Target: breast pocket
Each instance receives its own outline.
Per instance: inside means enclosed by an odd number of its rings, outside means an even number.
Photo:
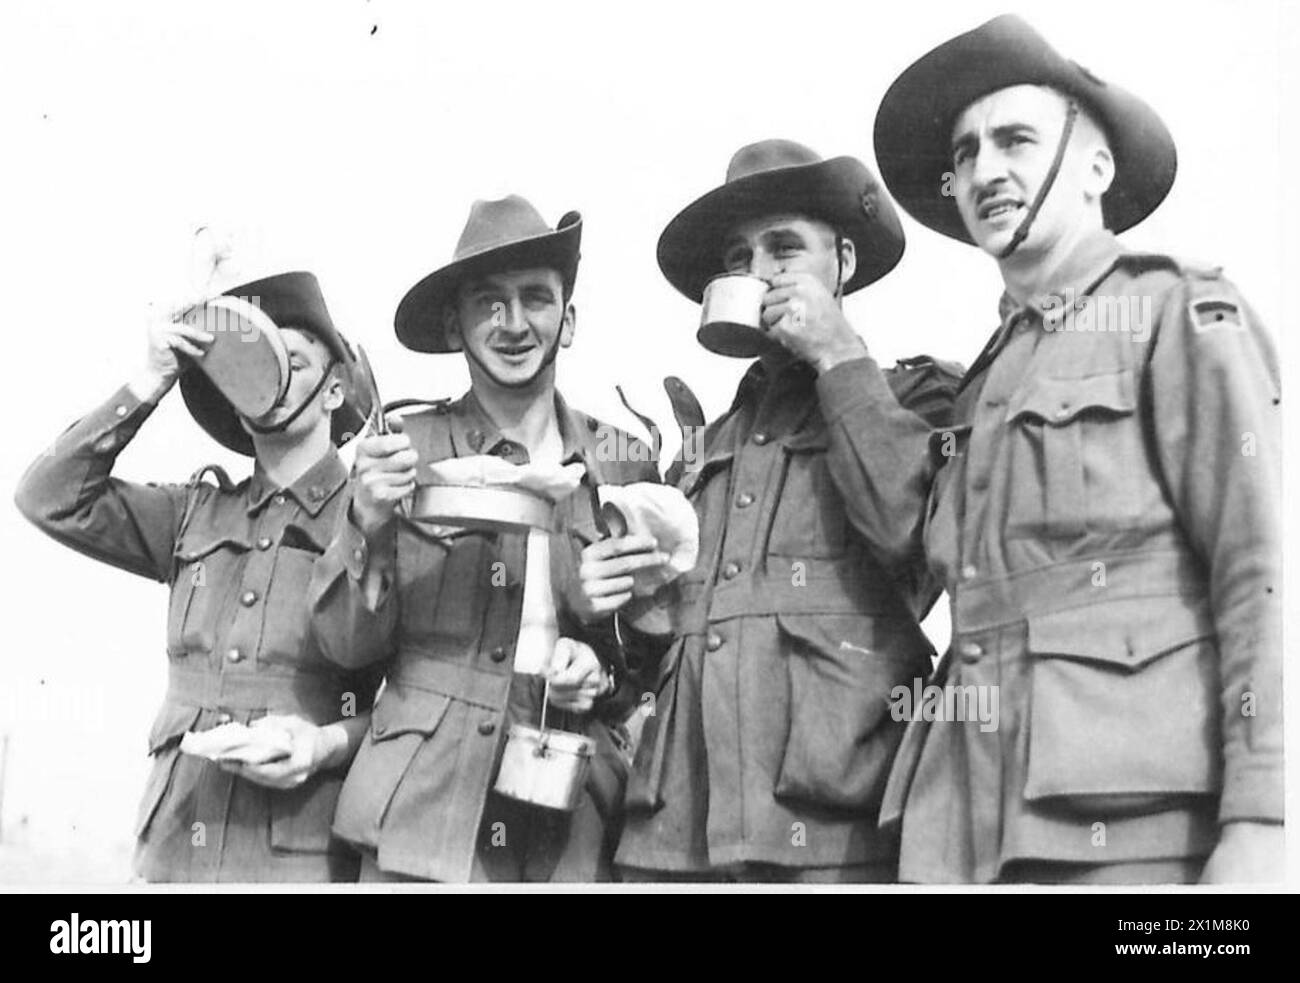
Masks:
[[[286,528],[277,548],[263,613],[263,642],[261,648],[261,658],[268,663],[295,664],[302,660],[308,622],[307,594],[314,566],[325,548],[302,528],[291,525]]]
[[[807,558],[837,558],[847,551],[848,524],[841,495],[830,474],[827,458],[828,438],[823,430],[809,434],[797,435],[782,443],[782,475],[768,543],[768,555]]]
[[[237,585],[231,572],[250,549],[250,545],[239,537],[203,535],[201,531],[183,537],[177,544],[174,557],[176,571],[172,583],[168,625],[168,652],[174,656],[200,652],[211,652],[215,644],[216,629],[220,615]]]
[[[1133,371],[1127,369],[1079,378],[1035,378],[1010,402],[1006,418],[1011,459],[1006,537],[1073,538],[1086,532],[1123,529],[1135,526],[1146,506],[1141,478],[1148,465],[1136,413]]]

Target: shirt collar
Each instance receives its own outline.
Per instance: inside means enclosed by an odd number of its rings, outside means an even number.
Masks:
[[[1081,240],[1053,274],[1047,288],[1023,304],[1018,303],[1005,291],[999,302],[999,314],[1003,326],[1022,315],[1027,315],[1037,321],[1063,316],[1064,311],[1092,292],[1111,269],[1124,249],[1111,231],[1101,229]]]
[[[295,499],[299,505],[313,517],[317,516],[326,504],[346,481],[348,476],[347,469],[335,448],[331,447],[322,457],[287,488],[280,488],[271,481],[259,463],[255,467],[247,492],[248,502],[247,510],[250,515],[262,509],[273,496],[282,493]]]
[[[500,454],[508,458],[528,459],[527,449],[503,435],[484,409],[471,389],[451,406],[453,445],[458,455]],[[558,426],[562,442],[562,464],[586,461],[587,452],[594,448],[597,422],[569,406],[559,392],[555,390],[554,401]]]

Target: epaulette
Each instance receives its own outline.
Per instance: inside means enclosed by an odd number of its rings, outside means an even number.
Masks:
[[[894,367],[885,371],[886,378],[900,404],[923,418],[932,426],[946,426],[951,423],[954,404],[965,370],[959,363],[934,359],[926,354],[898,360]]]
[[[1144,252],[1124,252],[1117,257],[1116,264],[1131,273],[1137,274],[1159,270],[1165,270],[1179,275],[1201,279],[1219,279],[1222,275],[1222,267],[1196,261],[1182,260],[1164,253]]]

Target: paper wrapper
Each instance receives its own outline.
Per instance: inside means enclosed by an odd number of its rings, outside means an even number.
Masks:
[[[640,482],[626,485],[601,485],[598,493],[603,504],[611,504],[620,510],[627,523],[629,534],[654,536],[659,551],[669,555],[668,561],[659,567],[634,573],[633,594],[646,596],[693,568],[698,559],[699,537],[698,518],[692,505],[677,488],[661,484]]]
[[[470,457],[450,458],[428,466],[426,472],[433,484],[478,488],[500,488],[526,491],[558,503],[578,488],[585,470],[583,464],[575,463],[559,467],[533,464],[516,465],[492,455],[480,455]]]
[[[237,761],[249,764],[267,763],[290,756],[293,749],[292,738],[282,730],[272,726],[252,728],[237,722],[230,722],[205,731],[184,733],[180,745],[181,752],[216,761]]]

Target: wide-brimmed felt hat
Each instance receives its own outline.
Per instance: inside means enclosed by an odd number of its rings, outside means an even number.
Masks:
[[[296,271],[259,279],[224,291],[223,296],[236,297],[254,305],[279,328],[295,328],[311,334],[324,344],[342,367],[346,396],[344,404],[334,411],[331,422],[331,436],[335,445],[340,445],[361,431],[371,407],[359,405],[365,391],[355,381],[356,361],[352,348],[332,322],[316,277],[310,272]],[[198,365],[187,368],[180,378],[180,387],[187,408],[203,429],[222,445],[239,454],[254,456],[254,446],[235,409]]]
[[[858,290],[888,273],[900,260],[906,243],[899,219],[881,184],[863,163],[846,155],[825,160],[809,148],[789,140],[771,139],[744,146],[730,159],[724,183],[691,203],[672,219],[659,238],[657,253],[659,266],[670,283],[690,300],[701,302],[704,287],[711,278],[723,272],[723,251],[727,234],[739,222],[768,215],[791,213],[825,221],[854,243],[858,262],[854,274],[842,287],[845,294]]]
[[[1001,89],[1025,84],[1049,86],[1074,99],[1105,130],[1115,161],[1115,177],[1102,202],[1106,226],[1117,233],[1136,225],[1161,203],[1171,188],[1176,170],[1176,148],[1168,129],[1152,108],[1129,92],[1101,80],[1085,68],[1061,55],[1019,16],[1002,15],[937,47],[908,67],[887,90],[876,116],[874,138],[877,161],[888,190],[909,214],[927,227],[963,242],[974,243],[961,220],[947,177],[953,169],[952,130],[959,114],[976,100]]]
[[[422,279],[405,294],[397,309],[395,319],[396,336],[405,347],[419,352],[442,353],[451,351],[445,335],[444,310],[455,301],[457,286],[469,277],[508,270],[535,267],[555,268],[562,276],[566,296],[571,295],[576,277],[583,219],[577,211],[566,212],[553,230],[527,200],[515,194],[501,199],[475,201],[450,262]]]

